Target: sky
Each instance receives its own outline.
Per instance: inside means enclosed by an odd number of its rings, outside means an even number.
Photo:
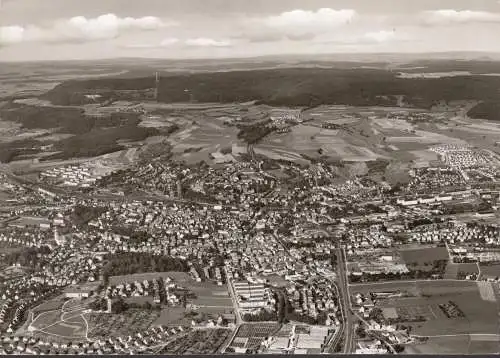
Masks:
[[[158,58],[230,58],[293,54],[366,53],[413,53],[463,51],[500,52],[500,43],[497,39],[500,28],[500,0],[190,0],[0,0],[0,61],[73,60],[131,57]]]

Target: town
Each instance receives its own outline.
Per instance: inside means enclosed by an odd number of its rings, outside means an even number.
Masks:
[[[2,252],[0,325],[2,354],[111,354],[266,353],[301,354],[328,353],[400,353],[439,334],[439,327],[463,326],[463,318],[471,314],[498,316],[495,309],[500,287],[500,237],[499,214],[500,162],[496,153],[471,146],[448,144],[428,147],[440,156],[426,166],[409,168],[407,182],[392,184],[363,172],[339,181],[337,163],[321,159],[306,165],[284,160],[273,160],[253,154],[236,161],[192,164],[159,157],[120,169],[76,164],[44,170],[32,180],[4,170],[1,190],[9,197],[1,211],[0,245]],[[290,128],[304,122],[296,111],[288,115],[269,113],[278,134],[290,133]],[[473,331],[493,341],[499,337],[492,324],[478,321]],[[400,113],[388,120],[405,120]],[[483,306],[477,313],[472,307]]]

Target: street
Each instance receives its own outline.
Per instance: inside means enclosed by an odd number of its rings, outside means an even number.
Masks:
[[[339,302],[342,304],[344,315],[343,333],[344,339],[342,352],[349,354],[355,351],[353,318],[351,310],[351,304],[348,286],[348,280],[346,266],[345,253],[343,248],[339,248],[337,251],[338,286],[340,291],[339,294]]]

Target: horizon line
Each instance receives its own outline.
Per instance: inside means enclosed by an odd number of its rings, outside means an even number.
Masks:
[[[246,60],[267,58],[300,57],[314,57],[337,56],[365,56],[369,55],[382,56],[386,55],[401,56],[446,55],[461,54],[465,55],[469,54],[500,55],[500,51],[461,50],[452,50],[450,51],[433,51],[411,52],[352,52],[330,53],[306,54],[295,53],[283,54],[275,54],[251,56],[215,57],[158,57],[130,56],[108,57],[89,59],[63,59],[41,60],[0,60],[0,63],[20,64],[25,63],[81,62],[111,61],[116,60],[141,60],[145,61],[150,60],[177,61],[213,61],[236,60]],[[345,62],[357,62],[353,60],[345,60]],[[461,58],[449,58],[450,60],[454,59],[458,60]]]

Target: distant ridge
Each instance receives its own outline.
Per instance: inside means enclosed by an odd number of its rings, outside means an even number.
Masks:
[[[94,63],[111,64],[150,63],[196,63],[200,62],[207,63],[228,63],[243,62],[276,61],[328,61],[371,62],[386,61],[390,62],[424,60],[422,59],[435,60],[471,60],[494,61],[500,61],[500,52],[462,51],[448,51],[446,52],[398,53],[396,52],[362,53],[342,53],[320,54],[295,54],[273,55],[242,57],[218,58],[164,58],[130,57],[104,58],[100,59],[84,60],[79,59],[69,60],[19,61],[19,62],[0,60],[0,63],[12,63],[21,64],[60,63],[60,62],[81,64]]]

